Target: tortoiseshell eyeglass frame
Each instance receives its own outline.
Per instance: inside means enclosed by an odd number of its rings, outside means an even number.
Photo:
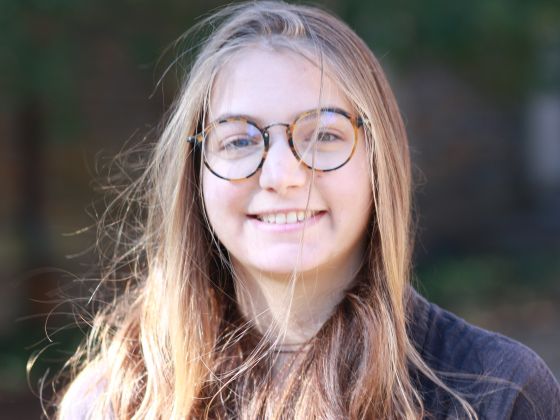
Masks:
[[[222,118],[211,123],[202,131],[192,136],[187,137],[186,141],[190,143],[195,147],[201,147],[208,133],[216,126],[227,122],[242,121],[255,127],[262,135],[264,142],[263,154],[260,162],[256,169],[247,176],[239,178],[227,178],[215,172],[208,163],[204,156],[204,165],[216,176],[222,179],[232,181],[240,181],[251,177],[262,168],[269,149],[270,137],[268,130],[272,127],[277,126],[284,126],[286,130],[289,146],[294,156],[299,162],[304,164],[307,168],[322,172],[329,172],[340,168],[346,164],[352,157],[355,151],[358,138],[358,131],[363,125],[363,120],[361,117],[353,116],[349,113],[339,108],[322,108],[318,110],[307,111],[298,115],[291,124],[281,122],[270,124],[262,128],[255,122],[242,116]],[[300,120],[308,116],[323,112],[327,112],[339,114],[349,119],[352,124],[354,132],[354,140],[351,151],[347,159],[339,165],[333,168],[325,169],[318,169],[306,163],[299,155],[293,143],[293,139],[292,135],[294,127]]]

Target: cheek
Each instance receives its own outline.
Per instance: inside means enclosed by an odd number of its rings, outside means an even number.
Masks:
[[[329,195],[332,201],[337,208],[337,220],[346,230],[354,235],[365,228],[371,216],[373,201],[373,196],[370,175],[370,171],[368,163],[364,155],[354,156],[355,160],[353,160],[345,167],[341,168],[339,175],[335,182],[329,183]]]
[[[362,210],[367,212],[369,218],[373,204],[372,168],[368,159],[368,155],[364,141],[362,141],[356,155],[352,166],[350,167],[351,171],[348,190],[357,197],[357,203],[361,206]]]
[[[243,188],[229,181],[223,180],[213,175],[206,169],[203,173],[202,181],[203,195],[205,208],[211,225],[218,235],[222,232],[227,231],[232,224],[227,222],[231,222],[244,215],[243,206],[245,202]]]
[[[211,228],[218,233],[219,227],[220,227],[216,222],[220,217],[220,212],[221,206],[218,198],[219,196],[220,188],[219,184],[212,179],[212,174],[208,174],[207,170],[203,170],[202,187],[204,202],[204,206]]]

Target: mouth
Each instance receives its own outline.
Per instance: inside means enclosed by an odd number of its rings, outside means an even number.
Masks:
[[[260,221],[268,224],[277,225],[284,225],[301,223],[316,216],[320,214],[325,213],[324,211],[315,211],[311,210],[307,211],[301,210],[294,211],[267,213],[249,215],[250,218],[256,219]]]

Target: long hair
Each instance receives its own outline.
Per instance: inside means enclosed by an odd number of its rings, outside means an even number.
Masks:
[[[198,24],[198,28],[217,27],[203,42],[141,175],[118,197],[123,209],[117,231],[127,250],[111,257],[100,287],[106,287],[119,270],[129,273],[116,294],[94,317],[90,334],[68,364],[74,378],[58,401],[57,416],[63,418],[80,397],[93,396],[88,408],[92,418],[105,418],[109,412],[116,419],[231,419],[315,419],[417,419],[426,416],[421,394],[411,377],[412,367],[453,396],[467,418],[477,418],[469,404],[441,381],[422,360],[406,331],[410,321],[407,306],[413,239],[411,216],[411,173],[407,137],[393,93],[376,58],[362,40],[343,22],[318,8],[270,1],[259,1],[228,6]],[[314,338],[301,361],[290,372],[280,390],[274,387],[270,375],[273,354],[262,342],[262,337],[243,319],[236,306],[233,274],[222,247],[214,238],[205,218],[200,189],[200,158],[184,138],[195,133],[204,122],[214,79],[227,60],[242,49],[260,45],[270,48],[286,48],[310,58],[338,84],[363,121],[373,197],[366,256],[355,283]]]

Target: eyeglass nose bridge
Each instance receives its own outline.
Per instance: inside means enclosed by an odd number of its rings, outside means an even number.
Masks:
[[[261,129],[261,132],[263,136],[268,142],[270,138],[269,129],[276,126],[281,126],[285,128],[286,129],[286,133],[289,140],[291,139],[291,126],[290,124],[278,122],[278,123],[269,124]]]
[[[270,146],[270,136],[269,129],[276,126],[283,126],[286,130],[286,134],[289,146],[292,153],[298,162],[302,161],[295,148],[293,141],[292,134],[293,124],[279,122],[270,124],[264,127],[260,130],[263,136],[265,142],[265,146],[264,155],[260,165],[259,164],[259,169],[262,167],[267,156]]]

